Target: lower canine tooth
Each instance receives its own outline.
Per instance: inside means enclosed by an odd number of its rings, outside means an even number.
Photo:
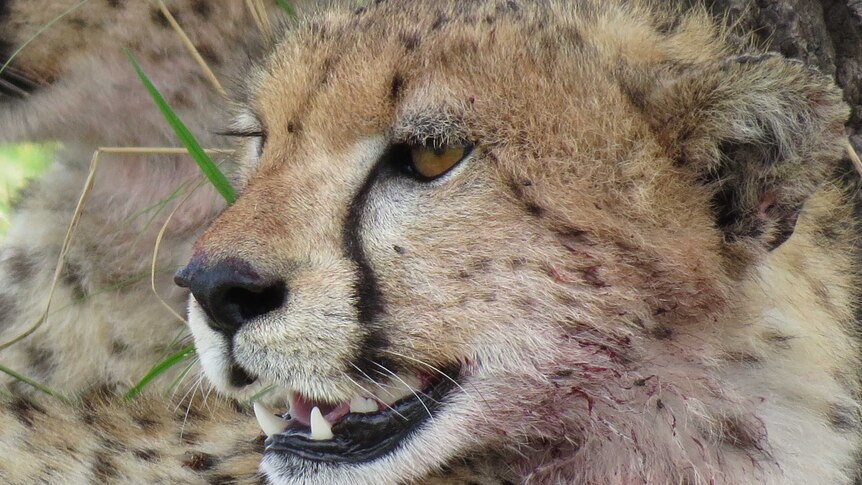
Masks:
[[[311,430],[310,439],[315,440],[328,440],[333,438],[334,436],[331,429],[331,425],[326,421],[318,407],[315,406],[310,413],[310,422]]]
[[[266,435],[270,436],[281,433],[287,426],[287,421],[275,415],[275,413],[263,405],[255,401],[253,404],[254,413],[261,428]]]

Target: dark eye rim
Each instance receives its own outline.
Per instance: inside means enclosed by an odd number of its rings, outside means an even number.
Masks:
[[[399,173],[419,182],[426,183],[434,181],[444,177],[461,164],[467,158],[472,154],[477,144],[470,142],[465,142],[461,144],[452,144],[442,145],[434,143],[419,144],[407,143],[396,143],[390,146],[386,158],[389,162]],[[454,147],[464,148],[464,153],[460,159],[445,171],[435,176],[431,177],[424,176],[416,170],[412,158],[411,151],[416,148],[424,148],[433,150],[437,149],[456,148]]]
[[[251,138],[255,138],[260,139],[260,144],[258,148],[258,156],[261,156],[267,141],[268,135],[267,131],[264,129],[259,130],[227,130],[216,132],[217,135],[229,137],[246,139]]]

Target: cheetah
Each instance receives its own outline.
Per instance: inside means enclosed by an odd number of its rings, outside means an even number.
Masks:
[[[240,196],[228,207],[207,186],[191,194],[167,225],[152,285],[177,312],[187,298],[188,322],[205,382],[177,384],[193,394],[182,407],[172,406],[159,395],[182,377],[178,368],[137,400],[118,396],[187,328],[149,294],[150,278],[106,292],[102,289],[148,271],[154,241],[167,212],[136,218],[199,174],[190,160],[160,156],[102,165],[61,276],[55,316],[2,355],[4,362],[77,399],[63,404],[12,382],[2,408],[3,482],[363,484],[772,484],[855,483],[860,449],[859,345],[855,315],[860,286],[852,183],[842,177],[848,109],[832,79],[805,65],[739,42],[703,10],[643,1],[496,0],[412,2],[378,1],[332,7],[288,23],[282,36],[251,40],[254,22],[239,2],[170,3],[199,50],[215,58],[216,75],[236,78],[232,102],[220,100],[174,36],[157,36],[158,44],[134,43],[156,27],[148,24],[123,35],[191,125],[201,127],[204,144],[234,148],[223,164]],[[24,196],[2,254],[4,337],[16,336],[37,317],[92,148],[109,144],[172,144],[171,137],[119,52],[65,59],[64,73],[41,71],[36,52],[13,63],[7,84],[33,80],[35,94],[4,109],[12,137],[61,138],[67,146],[60,164]],[[104,2],[105,18],[162,19],[149,3]],[[72,14],[62,27],[87,33],[70,37],[83,44],[99,30]],[[206,17],[238,19],[215,34]],[[135,118],[103,126],[108,114],[135,114]],[[69,128],[70,112],[82,120]]]

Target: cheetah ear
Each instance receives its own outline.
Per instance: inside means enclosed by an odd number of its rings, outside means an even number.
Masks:
[[[692,170],[696,179],[714,190],[713,203],[717,226],[723,231],[727,244],[755,244],[772,251],[792,235],[798,215],[806,199],[825,181],[842,157],[845,142],[843,126],[849,112],[832,80],[798,62],[768,54],[757,56],[739,56],[695,68],[672,66],[660,73],[640,73],[626,78],[629,82],[624,84],[632,101],[646,117],[660,143],[681,168]]]

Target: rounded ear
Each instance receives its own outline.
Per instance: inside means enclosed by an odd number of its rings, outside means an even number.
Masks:
[[[712,189],[716,224],[723,232],[727,244],[754,244],[772,251],[792,235],[798,215],[807,198],[829,177],[842,157],[845,139],[844,126],[850,111],[842,100],[841,92],[828,77],[801,64],[772,54],[738,56],[704,65],[669,65],[649,73],[643,65],[623,73],[623,84],[632,102],[644,115],[660,143],[681,168],[694,171],[696,179]]]

